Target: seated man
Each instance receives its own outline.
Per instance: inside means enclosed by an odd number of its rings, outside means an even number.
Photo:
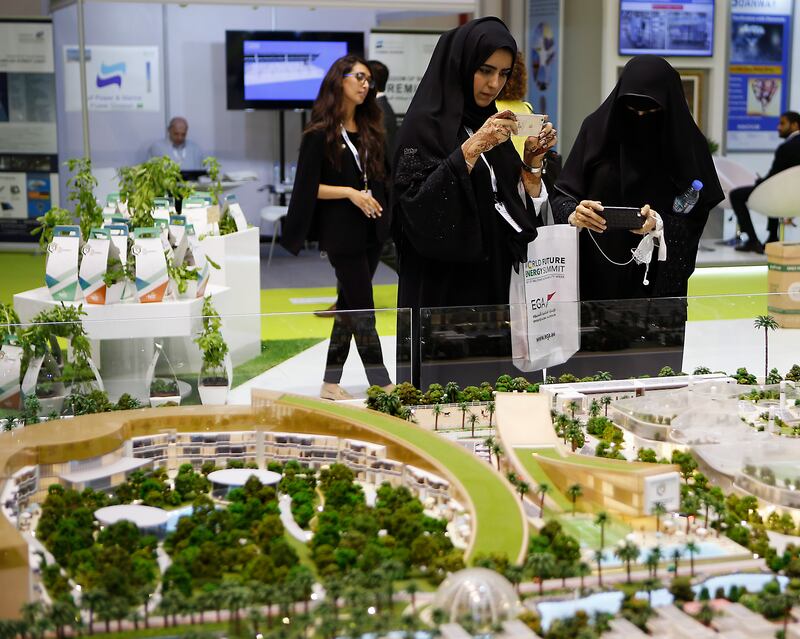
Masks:
[[[188,128],[188,121],[182,117],[174,117],[170,121],[167,131],[168,137],[153,143],[149,149],[148,154],[149,158],[166,156],[179,164],[182,170],[202,170],[203,155],[198,145],[186,139]]]
[[[764,247],[758,239],[746,203],[756,186],[765,180],[782,171],[800,164],[800,113],[793,111],[788,111],[781,115],[777,129],[780,137],[785,140],[776,150],[773,162],[768,174],[764,177],[757,180],[755,185],[751,187],[741,187],[730,191],[729,200],[736,215],[740,231],[747,233],[748,238],[746,242],[736,247],[736,251],[749,251],[764,254]],[[769,218],[767,226],[769,234],[767,242],[773,242],[778,241],[778,234],[779,220],[775,218]]]

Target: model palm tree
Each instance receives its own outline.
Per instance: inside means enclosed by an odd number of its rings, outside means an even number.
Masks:
[[[598,586],[603,587],[602,576],[602,563],[604,556],[602,550],[596,550],[594,553],[594,559],[597,565],[598,577]]]
[[[679,563],[682,556],[682,552],[680,548],[676,548],[672,551],[671,556],[673,560],[674,570],[674,575],[675,577],[679,576]]]
[[[494,436],[488,436],[484,441],[484,445],[486,446],[489,456],[489,462],[492,466],[492,460],[493,448],[495,441]]]
[[[769,331],[778,329],[778,324],[773,316],[766,314],[768,315],[761,315],[757,316],[754,322],[754,327],[758,329],[763,328],[764,330],[765,344],[765,357],[764,374],[765,384],[768,373],[768,347]]]
[[[567,494],[570,499],[572,503],[572,516],[575,516],[576,504],[577,499],[583,495],[582,487],[577,483],[570,486],[567,490]]]
[[[540,497],[540,503],[539,501],[540,509],[540,516],[543,517],[544,515],[544,503],[545,497],[547,493],[550,489],[550,485],[544,482],[538,484],[537,491]]]
[[[600,401],[601,403],[604,407],[604,416],[607,417],[608,413],[608,409],[609,405],[613,402],[610,396],[603,396]]]
[[[489,428],[492,428],[492,421],[496,408],[495,402],[490,400],[487,404],[487,410],[489,417],[489,425],[488,423]]]
[[[614,552],[615,556],[626,565],[627,583],[631,583],[631,564],[639,558],[640,553],[640,549],[632,540],[626,540],[623,544],[617,547]]]
[[[466,414],[468,410],[468,406],[466,402],[460,402],[458,405],[459,410],[462,412],[462,420],[461,429],[464,430],[465,426]]]
[[[653,514],[656,520],[657,533],[660,533],[660,529],[661,517],[667,513],[667,510],[663,502],[657,502],[653,504],[651,510],[651,514]]]
[[[567,406],[567,407],[570,411],[572,420],[573,419],[575,419],[575,413],[580,407],[580,405],[575,401],[570,401]]]
[[[601,406],[597,399],[593,399],[590,404],[589,411],[589,415],[592,417],[596,417],[599,415]]]
[[[699,552],[699,547],[695,541],[691,540],[685,546],[686,551],[689,553],[690,563],[690,574],[693,578],[695,573],[694,568],[694,559],[695,553]]]
[[[495,456],[497,468],[498,472],[500,469],[500,458],[503,453],[503,450],[499,443],[500,442],[495,441],[493,445],[492,450]]]
[[[651,550],[647,556],[645,564],[655,580],[658,578],[658,566],[662,557],[662,552],[660,547],[656,546]]]
[[[521,503],[524,499],[525,495],[530,492],[530,486],[527,482],[518,480],[516,486],[516,490],[520,497]]]
[[[475,438],[475,427],[479,419],[477,415],[476,414],[471,412],[468,420],[471,428],[471,438]]]
[[[435,419],[434,428],[435,431],[438,431],[438,419],[442,412],[442,408],[440,404],[437,403],[433,405],[432,410]]]
[[[416,593],[420,590],[417,582],[412,580],[407,584],[406,588],[406,592],[410,597],[411,604],[412,614],[416,614]]]
[[[609,521],[609,515],[604,511],[600,511],[595,518],[594,523],[600,527],[600,549],[602,550],[605,546],[605,527]]]
[[[553,571],[555,564],[554,556],[548,552],[534,552],[529,555],[525,565],[526,569],[532,576],[538,580],[539,588],[539,595],[543,594],[543,581]]]
[[[585,577],[591,574],[591,567],[586,561],[582,561],[577,564],[576,571],[580,579],[580,589],[582,594],[584,588],[584,581]]]

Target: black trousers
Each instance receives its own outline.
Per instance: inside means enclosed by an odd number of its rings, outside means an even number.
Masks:
[[[383,355],[376,327],[372,281],[381,253],[381,245],[367,247],[364,253],[349,255],[328,253],[329,262],[335,271],[337,282],[337,309],[331,334],[324,377],[324,382],[338,384],[341,380],[343,368],[349,352],[351,338],[355,338],[356,346],[370,384],[384,386],[391,383],[387,370],[383,362]]]
[[[747,233],[749,241],[758,241],[749,210],[745,204],[756,186],[749,187],[741,187],[734,189],[729,192],[728,197],[736,216],[740,231]],[[768,218],[767,228],[769,235],[769,240],[777,240],[778,236],[779,218]]]

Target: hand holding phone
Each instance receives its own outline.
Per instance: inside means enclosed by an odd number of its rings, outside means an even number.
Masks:
[[[626,207],[604,206],[602,211],[598,213],[605,218],[607,230],[634,230],[639,229],[645,224],[646,218],[641,215],[641,209],[634,207]]]
[[[537,137],[543,128],[546,117],[545,115],[533,114],[516,114],[517,124],[517,136],[526,137]]]

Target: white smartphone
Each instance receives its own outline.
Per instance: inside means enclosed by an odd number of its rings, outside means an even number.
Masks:
[[[546,116],[537,114],[516,114],[518,129],[517,136],[526,137],[532,136],[537,137],[543,128]]]

